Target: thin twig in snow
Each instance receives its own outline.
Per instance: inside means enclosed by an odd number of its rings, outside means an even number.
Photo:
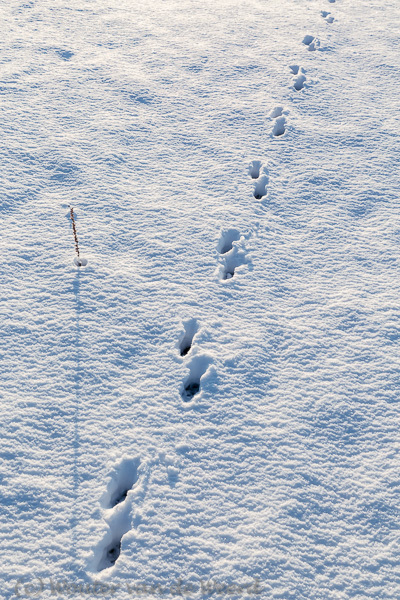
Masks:
[[[80,256],[77,234],[76,230],[75,219],[73,209],[71,206],[70,210],[70,214],[72,225],[75,243],[75,247],[77,254],[78,258]]]

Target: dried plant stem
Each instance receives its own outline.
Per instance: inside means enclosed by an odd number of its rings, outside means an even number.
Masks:
[[[75,219],[73,211],[73,209],[71,206],[70,210],[70,214],[72,225],[75,243],[75,247],[78,258],[80,255],[78,243],[77,233],[76,230]]]

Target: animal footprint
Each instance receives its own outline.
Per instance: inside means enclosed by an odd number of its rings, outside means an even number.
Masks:
[[[321,11],[321,15],[325,20],[328,23],[333,23],[334,19],[334,17],[332,16],[328,16],[332,13],[325,11]]]
[[[235,248],[234,248],[231,255],[226,258],[223,270],[222,271],[222,279],[227,280],[233,278],[236,268],[247,263],[245,253],[241,253]]]
[[[106,508],[112,508],[119,504],[125,500],[129,491],[131,490],[138,479],[138,468],[140,464],[140,458],[136,458],[134,459],[124,459],[120,464],[118,470],[112,473],[103,502]]]
[[[120,555],[121,547],[121,542],[123,534],[128,530],[126,530],[119,535],[118,534],[118,538],[111,543],[106,549],[103,558],[102,562],[99,566],[99,571],[103,570],[110,567],[114,565]]]
[[[189,366],[190,373],[184,382],[181,389],[181,394],[182,400],[186,403],[191,402],[196,395],[200,392],[201,386],[201,377],[205,374],[212,359],[210,357],[203,355],[205,356],[197,356],[194,358]]]
[[[271,116],[274,120],[273,128],[272,133],[274,137],[279,137],[285,134],[286,130],[286,119],[285,114],[287,115],[289,111],[284,111],[283,107],[278,106],[272,111]]]
[[[217,249],[220,254],[225,254],[233,249],[233,242],[240,240],[240,232],[235,229],[224,230],[221,236],[220,240],[218,244]]]
[[[256,199],[262,199],[267,193],[268,178],[267,171],[266,167],[261,168],[263,164],[258,160],[254,160],[250,163],[248,171],[252,179],[257,179],[254,188],[254,192],[253,194]],[[232,244],[228,249],[230,250],[232,248]],[[238,240],[240,236],[236,238]]]
[[[307,46],[308,51],[313,51],[318,50],[320,46],[320,42],[319,39],[311,35],[306,35],[303,40],[303,44]]]
[[[269,179],[268,176],[266,167],[263,167],[263,171],[262,173],[256,182],[253,194],[256,199],[260,200],[267,195],[267,187]]]
[[[306,80],[305,71],[300,67],[296,65],[293,65],[289,67],[293,75],[296,75],[293,79],[293,86],[296,91],[300,91],[304,88],[304,84]]]
[[[249,168],[249,174],[252,179],[256,179],[260,176],[260,172],[261,166],[262,164],[260,160],[254,160],[250,163]]]
[[[97,562],[96,569],[99,572],[111,567],[115,564],[119,557],[121,552],[121,545],[123,536],[131,529],[131,504],[128,502],[129,492],[136,487],[139,477],[140,459],[137,457],[133,459],[123,459],[111,475],[107,490],[101,502],[104,508],[109,509],[108,514],[105,518],[109,526],[109,531],[97,550],[96,555]]]
[[[192,319],[184,323],[184,327],[185,331],[183,336],[179,344],[180,356],[186,356],[190,350],[192,346],[193,339],[198,330],[198,324],[196,319]]]
[[[233,228],[222,233],[220,241],[217,247],[217,249],[222,256],[223,254],[223,260],[218,269],[220,279],[225,280],[231,279],[234,276],[236,268],[242,265],[247,264],[250,262],[246,255],[246,250],[242,239],[238,231]]]
[[[275,118],[282,116],[283,112],[283,107],[279,106],[272,110],[270,117]]]

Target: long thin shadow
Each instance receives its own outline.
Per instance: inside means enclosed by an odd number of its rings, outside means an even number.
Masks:
[[[74,404],[73,423],[74,430],[73,437],[73,501],[71,521],[72,553],[75,575],[82,577],[83,574],[79,568],[77,570],[78,556],[78,551],[77,528],[79,523],[78,514],[79,490],[80,481],[79,472],[79,450],[80,446],[79,431],[80,410],[81,396],[81,382],[82,378],[81,365],[81,336],[80,315],[81,309],[80,288],[81,284],[80,280],[81,276],[81,272],[78,268],[73,285],[73,289],[75,297],[75,309],[76,319],[74,347],[75,355],[75,371],[73,375],[73,380],[75,396]]]

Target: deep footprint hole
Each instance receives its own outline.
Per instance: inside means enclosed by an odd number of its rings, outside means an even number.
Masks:
[[[130,488],[126,488],[128,489],[125,489],[117,496],[113,502],[111,507],[113,507],[122,502],[126,499],[127,495],[128,492]]]
[[[189,366],[190,371],[188,377],[184,381],[180,393],[183,402],[188,403],[200,392],[201,386],[201,379],[206,372],[209,365],[212,360],[209,356],[198,356],[194,358]]]
[[[184,327],[185,331],[183,336],[180,342],[179,346],[180,356],[186,356],[191,349],[194,337],[198,330],[198,324],[196,319],[192,319],[184,323]]]
[[[268,175],[264,174],[257,182],[255,186],[254,192],[253,194],[256,199],[260,200],[265,196],[267,195]]]
[[[116,561],[119,558],[121,550],[121,541],[117,542],[119,543],[113,545],[107,549],[106,554],[107,558],[112,566]]]
[[[114,566],[120,555],[121,551],[121,539],[115,540],[105,549],[101,560],[98,566],[98,570],[99,572]]]
[[[192,400],[195,395],[199,393],[200,389],[200,380],[191,380],[185,384],[181,395],[184,402],[188,402]]]
[[[223,280],[225,280],[233,278],[234,274],[234,270],[229,270],[231,271],[225,271],[223,274]]]
[[[112,508],[125,501],[128,493],[131,490],[138,480],[138,468],[140,464],[140,460],[137,458],[135,459],[126,459],[121,463],[116,477],[112,481],[109,488],[109,501],[105,503],[108,508]]]

